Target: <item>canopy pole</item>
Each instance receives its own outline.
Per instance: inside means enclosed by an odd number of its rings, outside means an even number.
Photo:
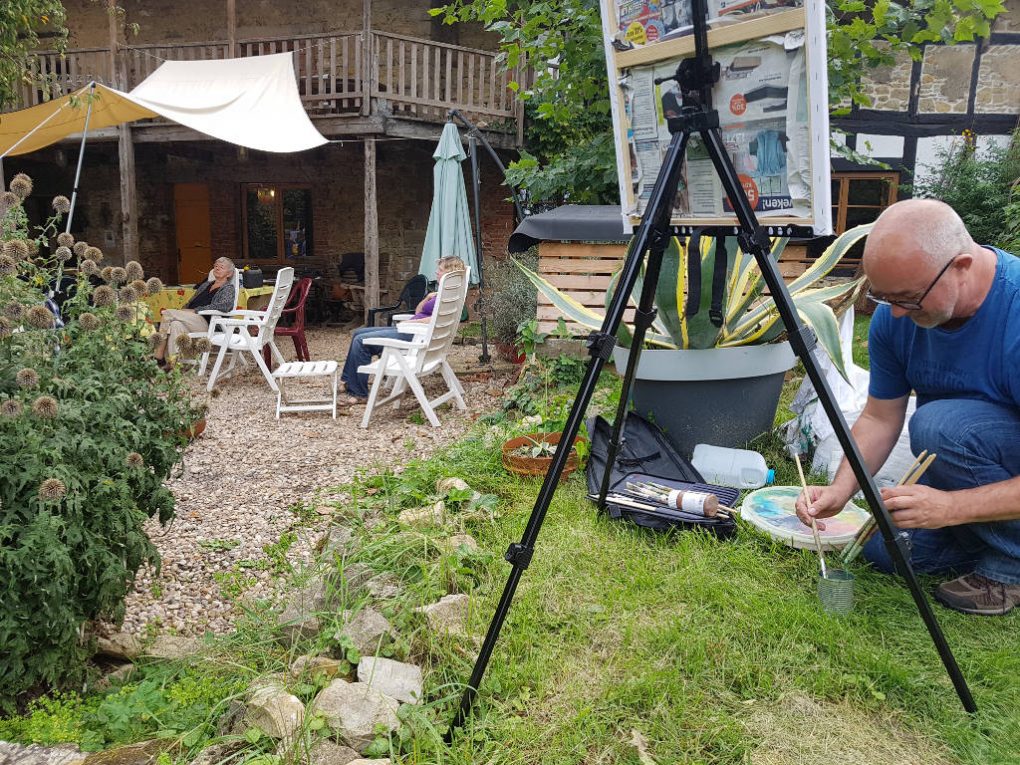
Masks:
[[[486,315],[483,302],[484,298],[484,286],[481,226],[480,203],[480,185],[478,155],[478,140],[473,132],[469,132],[468,136],[472,178],[474,209],[475,239],[476,258],[478,269],[479,298],[476,304],[481,318],[482,346],[482,352],[479,359],[482,363],[488,363],[490,359],[487,346],[487,328]]]
[[[70,232],[76,204],[87,136],[93,106],[95,87],[94,81],[89,85],[88,104],[80,148],[73,188],[65,231]]]

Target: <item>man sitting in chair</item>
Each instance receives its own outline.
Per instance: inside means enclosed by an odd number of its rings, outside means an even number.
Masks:
[[[368,395],[368,375],[358,373],[358,368],[371,362],[372,357],[381,354],[382,348],[378,346],[366,346],[364,341],[369,338],[392,338],[404,340],[413,340],[413,335],[400,333],[396,327],[362,327],[353,331],[350,349],[346,357],[341,378],[346,388],[346,394],[338,399],[338,403],[345,405],[361,404],[366,402]],[[431,292],[425,296],[415,309],[415,314],[409,321],[427,322],[431,318],[435,305],[437,293]],[[442,258],[438,261],[436,273],[437,279],[448,273],[464,272],[466,266],[460,258],[451,256]]]
[[[198,314],[198,310],[211,310],[229,313],[234,310],[236,300],[235,289],[232,282],[235,270],[233,262],[224,256],[215,261],[212,271],[212,277],[198,285],[194,294],[183,309],[168,309],[163,311],[159,328],[159,334],[163,338],[155,350],[155,356],[160,367],[165,369],[171,366],[167,359],[177,355],[177,340],[181,335],[208,331],[209,324],[206,318]]]

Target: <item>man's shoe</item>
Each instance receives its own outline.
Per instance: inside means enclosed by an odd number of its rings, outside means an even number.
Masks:
[[[938,601],[949,608],[965,613],[979,615],[1004,615],[1020,604],[1020,584],[1009,584],[996,581],[975,573],[971,573],[941,584],[936,590],[935,596]]]

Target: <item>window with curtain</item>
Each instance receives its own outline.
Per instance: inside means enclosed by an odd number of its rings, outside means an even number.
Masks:
[[[243,187],[244,239],[244,256],[246,260],[268,263],[285,264],[313,255],[311,192],[309,187],[275,184],[248,184]]]

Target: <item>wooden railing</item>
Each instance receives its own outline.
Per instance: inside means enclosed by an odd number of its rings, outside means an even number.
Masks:
[[[372,96],[387,102],[393,115],[431,121],[444,121],[450,108],[456,108],[472,116],[489,121],[514,118],[516,114],[514,98],[508,87],[511,75],[500,70],[493,52],[466,48],[387,33],[374,32]]]
[[[92,80],[132,90],[166,60],[219,60],[233,56],[243,57],[293,52],[299,93],[307,110],[312,116],[378,114],[431,122],[445,122],[449,110],[455,107],[473,119],[486,121],[491,129],[512,130],[521,112],[508,86],[511,74],[500,71],[495,53],[382,32],[372,32],[371,57],[365,57],[362,32],[240,40],[232,54],[229,43],[222,41],[161,45],[124,46],[117,54],[118,77],[111,77],[108,49],[68,50],[63,56],[54,52],[40,52],[35,68],[52,84],[51,92],[25,85],[19,109],[80,88]],[[370,109],[364,109],[364,99],[369,98]]]

